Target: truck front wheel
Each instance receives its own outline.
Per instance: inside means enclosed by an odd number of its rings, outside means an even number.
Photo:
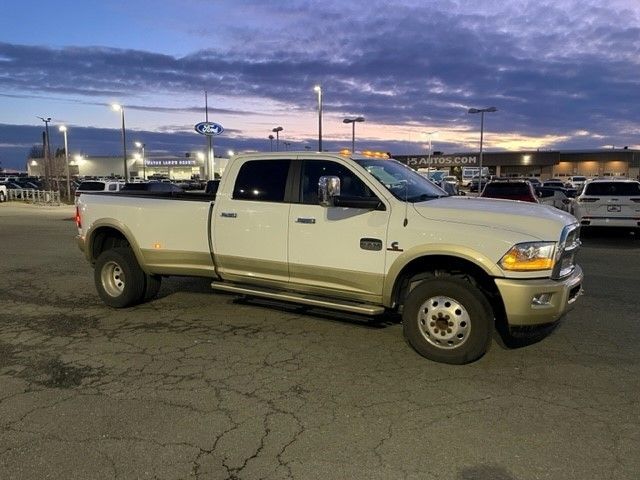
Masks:
[[[481,357],[488,350],[491,340],[493,317],[492,309],[484,294],[470,282],[456,277],[436,277],[422,282],[411,291],[406,300],[403,311],[403,329],[405,337],[410,344],[418,353],[427,358],[439,362],[453,364],[463,364],[471,362]]]
[[[96,261],[94,273],[94,279],[97,291],[104,303],[115,308],[122,308],[134,305],[141,301],[145,293],[145,274],[140,267],[132,251],[126,247],[117,247],[102,252]]]

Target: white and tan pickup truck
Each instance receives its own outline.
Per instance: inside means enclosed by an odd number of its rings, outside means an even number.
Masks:
[[[77,205],[78,245],[93,266],[96,289],[105,303],[113,307],[128,307],[155,297],[162,276],[183,275],[211,278],[214,289],[252,297],[261,297],[374,316],[390,310],[402,313],[404,335],[416,351],[429,359],[449,363],[466,363],[480,358],[489,347],[494,326],[513,334],[532,327],[554,324],[568,311],[581,293],[583,273],[574,260],[579,244],[579,227],[574,217],[553,207],[515,201],[446,196],[445,192],[397,160],[326,153],[282,152],[240,155],[230,160],[215,196],[178,194],[83,193]]]

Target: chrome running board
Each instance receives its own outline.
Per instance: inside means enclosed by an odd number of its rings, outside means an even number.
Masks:
[[[372,316],[379,315],[385,312],[384,307],[370,304],[362,304],[353,302],[338,300],[330,300],[322,298],[303,295],[289,292],[275,291],[253,287],[240,286],[229,284],[216,282],[212,282],[211,287],[216,290],[254,297],[266,298],[281,301],[306,305]]]

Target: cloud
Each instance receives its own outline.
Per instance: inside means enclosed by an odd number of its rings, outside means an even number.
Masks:
[[[205,88],[233,101],[251,99],[251,105],[282,106],[290,116],[315,108],[312,85],[322,83],[326,113],[336,115],[364,115],[370,123],[458,132],[461,125],[471,132],[478,130],[478,117],[465,114],[469,107],[497,106],[498,111],[486,118],[489,134],[504,137],[494,148],[507,148],[511,145],[583,145],[587,142],[631,144],[640,127],[636,108],[640,95],[640,4],[632,0],[613,0],[603,7],[600,0],[516,0],[498,3],[487,0],[429,2],[403,0],[390,7],[383,1],[314,3],[294,0],[281,9],[267,8],[262,1],[223,4],[230,21],[211,26],[199,18],[188,28],[208,45],[220,45],[180,56],[140,50],[95,46],[53,47],[0,43],[0,87],[7,96],[51,96],[89,105],[107,105],[109,97],[122,99],[129,109],[167,113],[202,112],[201,106],[146,105],[136,99],[146,91],[175,100],[189,92],[200,92]],[[275,111],[266,109],[213,109],[214,113],[241,115],[267,115]],[[467,146],[467,139],[461,136],[450,145]],[[401,142],[387,139],[388,145],[405,145]],[[243,132],[233,132],[239,142]]]

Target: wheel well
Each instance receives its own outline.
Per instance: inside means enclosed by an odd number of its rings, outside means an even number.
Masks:
[[[129,247],[130,243],[120,231],[112,227],[100,227],[94,233],[92,237],[91,248],[91,253],[92,261],[95,261],[101,253],[112,248],[119,247]]]
[[[459,257],[443,255],[432,255],[418,258],[411,261],[402,269],[395,282],[392,297],[396,306],[401,306],[412,289],[421,281],[429,278],[449,276],[454,276],[465,279],[480,289],[486,296],[493,308],[496,321],[499,327],[506,325],[506,315],[503,301],[492,277],[485,272],[482,268],[470,261]]]

